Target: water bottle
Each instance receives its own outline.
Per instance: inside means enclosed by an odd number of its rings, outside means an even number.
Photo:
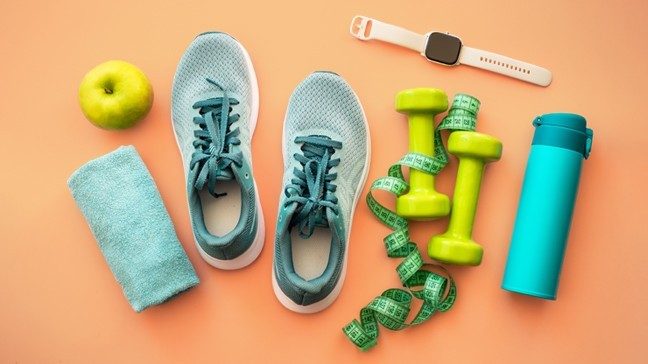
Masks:
[[[532,123],[536,127],[526,170],[505,271],[502,283],[502,288],[509,291],[541,298],[555,300],[578,187],[583,159],[587,159],[591,148],[593,135],[592,130],[586,127],[586,119],[580,115],[568,113],[552,113],[537,117]]]

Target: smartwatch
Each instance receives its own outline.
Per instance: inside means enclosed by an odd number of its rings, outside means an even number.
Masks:
[[[462,64],[487,70],[541,86],[548,86],[552,80],[552,75],[550,71],[544,68],[525,62],[494,53],[470,47],[464,45],[459,37],[446,33],[433,31],[423,35],[400,27],[363,16],[357,16],[352,19],[350,31],[351,35],[362,40],[374,39],[394,44],[417,51],[427,59],[432,62],[448,66],[454,66]]]

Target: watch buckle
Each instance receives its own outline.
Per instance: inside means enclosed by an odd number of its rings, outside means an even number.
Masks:
[[[350,28],[350,33],[355,37],[362,40],[369,40],[371,32],[372,24],[372,19],[362,16],[355,16],[352,20]]]

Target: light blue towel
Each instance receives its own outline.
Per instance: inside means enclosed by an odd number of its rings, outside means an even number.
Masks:
[[[180,244],[169,216],[164,206],[159,193],[149,172],[136,150],[133,146],[123,146],[112,152],[88,162],[72,174],[68,181],[68,185],[76,202],[86,219],[113,274],[122,287],[125,295],[135,311],[139,312],[150,306],[164,302],[177,294],[198,284],[199,280],[185,252]]]

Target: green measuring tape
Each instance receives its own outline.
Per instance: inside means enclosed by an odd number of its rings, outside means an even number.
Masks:
[[[425,263],[416,244],[410,240],[407,220],[379,203],[373,196],[374,190],[382,190],[400,196],[407,192],[409,185],[405,180],[402,170],[403,166],[419,170],[436,176],[448,163],[448,156],[441,138],[441,130],[454,130],[474,131],[476,127],[476,117],[480,104],[479,100],[469,95],[457,94],[454,99],[447,115],[437,127],[434,135],[435,157],[410,152],[389,168],[388,175],[373,182],[365,200],[374,215],[384,224],[394,231],[383,239],[389,258],[404,258],[396,269],[398,276],[406,289],[388,289],[360,310],[360,321],[354,319],[342,329],[344,333],[360,350],[365,351],[376,345],[379,333],[378,323],[390,330],[400,330],[423,323],[437,312],[444,312],[450,309],[454,303],[457,295],[456,285],[445,268],[437,265]],[[411,322],[407,323],[411,308],[413,297],[423,301],[422,306]],[[424,267],[438,267],[444,272],[445,276],[432,272]]]

